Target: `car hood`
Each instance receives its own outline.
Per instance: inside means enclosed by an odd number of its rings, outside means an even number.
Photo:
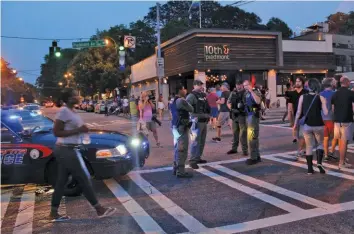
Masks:
[[[91,143],[87,145],[86,146],[90,148],[95,148],[99,149],[108,148],[113,148],[120,144],[124,144],[128,141],[129,137],[129,136],[121,133],[112,131],[97,130],[93,130],[89,132]],[[54,146],[56,142],[56,138],[53,134],[52,132],[48,133],[37,133],[33,135],[31,139],[32,143],[41,144],[51,147],[55,147]]]

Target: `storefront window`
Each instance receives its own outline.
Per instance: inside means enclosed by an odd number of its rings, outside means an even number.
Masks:
[[[290,83],[290,82],[292,79],[291,74],[287,73],[277,73],[276,78],[276,85],[277,97],[280,97],[284,96],[286,89],[286,84]]]

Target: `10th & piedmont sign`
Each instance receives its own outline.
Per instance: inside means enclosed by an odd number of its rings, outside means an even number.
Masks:
[[[204,48],[204,57],[205,61],[219,61],[230,60],[229,53],[230,52],[229,45],[205,45]]]

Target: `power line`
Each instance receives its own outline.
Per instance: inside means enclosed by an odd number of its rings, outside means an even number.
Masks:
[[[41,40],[54,41],[52,40],[61,41],[66,41],[64,40],[71,41],[86,39],[92,39],[90,38],[60,38],[62,39],[56,38],[44,38],[28,37],[12,36],[3,36],[3,35],[0,37],[10,39],[15,39],[32,40]]]

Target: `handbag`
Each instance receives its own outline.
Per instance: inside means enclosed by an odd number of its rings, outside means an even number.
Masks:
[[[303,125],[301,126],[305,125],[305,122],[308,114],[313,104],[315,99],[316,99],[317,95],[317,93],[312,100],[312,101],[308,109],[307,110],[306,114],[301,118],[299,120],[299,125]]]

